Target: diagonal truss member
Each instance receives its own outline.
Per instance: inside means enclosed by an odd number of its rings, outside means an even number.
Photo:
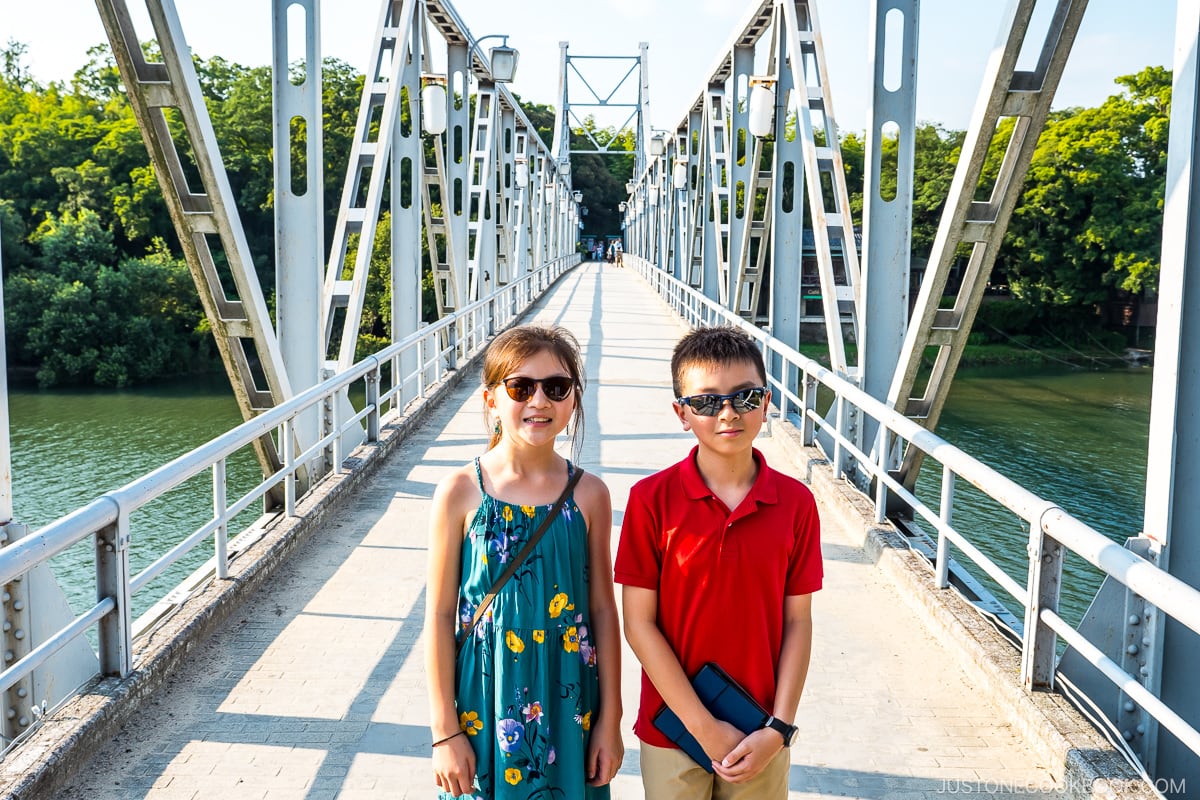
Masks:
[[[196,285],[243,418],[248,419],[292,396],[280,351],[246,241],[189,50],[172,0],[148,0],[147,6],[163,61],[147,62],[124,0],[97,0],[97,6],[188,265]],[[168,123],[167,110],[174,110],[183,129],[183,143],[190,148],[195,164],[197,186],[193,187]],[[267,435],[256,443],[255,451],[264,473],[275,472],[282,464],[274,441]]]
[[[1014,208],[1088,0],[1058,0],[1033,71],[1019,70],[1015,66],[1027,36],[1037,0],[1021,0],[1009,10],[1007,41],[996,49],[988,65],[980,96],[965,140],[893,381],[887,398],[890,405],[930,430],[935,428]],[[961,245],[971,248],[968,264],[952,308],[939,307]],[[988,153],[999,134],[1012,130],[995,183],[989,191],[983,169]],[[923,456],[917,448],[909,448],[900,466],[899,477],[910,489],[914,486]]]

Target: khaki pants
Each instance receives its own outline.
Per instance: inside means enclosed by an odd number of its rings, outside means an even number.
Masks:
[[[673,748],[660,748],[640,742],[640,765],[646,800],[786,800],[788,793],[788,781],[790,762],[790,749],[785,748],[753,779],[747,783],[733,784],[703,769],[681,750]]]

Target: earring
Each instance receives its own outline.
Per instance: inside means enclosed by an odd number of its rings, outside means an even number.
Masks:
[[[501,422],[497,419],[494,424],[493,429],[493,435],[498,436],[501,434]]]

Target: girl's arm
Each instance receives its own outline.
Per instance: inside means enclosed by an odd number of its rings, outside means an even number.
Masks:
[[[431,733],[433,742],[448,740],[433,748],[433,766],[438,787],[456,796],[471,792],[475,773],[475,756],[466,736],[453,736],[460,731],[455,698],[455,641],[461,573],[460,562],[467,508],[477,494],[470,473],[461,468],[439,483],[434,493],[431,507],[425,629],[426,637],[426,670],[429,688]]]
[[[597,654],[600,689],[600,707],[593,717],[587,762],[588,779],[591,785],[605,785],[611,781],[621,766],[624,750],[620,729],[620,722],[623,710],[621,694],[621,650],[620,627],[615,596],[611,550],[612,526],[611,498],[607,486],[598,478],[588,473],[581,481],[581,508],[584,512],[588,527],[589,599],[593,637]]]

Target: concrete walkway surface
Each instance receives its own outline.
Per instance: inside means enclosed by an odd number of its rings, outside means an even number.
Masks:
[[[367,487],[236,615],[229,629],[195,646],[193,660],[57,797],[63,800],[220,798],[224,799],[433,798],[422,651],[428,506],[433,487],[444,474],[482,452],[486,444],[478,381],[472,376],[392,458]],[[1059,795],[1048,771],[962,673],[959,656],[936,641],[869,559],[824,515],[825,588],[816,596],[813,664],[798,720],[801,732],[792,750],[791,797],[924,798],[946,795],[1011,798]],[[606,480],[612,492],[614,550],[629,487],[638,479],[685,456],[693,441],[671,414],[669,351],[685,329],[639,278],[626,270],[588,263],[563,277],[529,319],[565,325],[580,337],[588,378],[583,466]],[[612,795],[619,800],[642,798],[637,741],[630,731],[636,710],[639,669],[626,647],[623,678],[627,756]],[[803,478],[803,465],[791,464],[770,438],[758,442],[773,467]]]

